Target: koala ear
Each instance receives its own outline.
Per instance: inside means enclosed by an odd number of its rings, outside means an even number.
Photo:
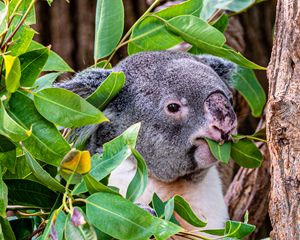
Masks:
[[[95,91],[98,87],[108,76],[112,71],[112,70],[103,69],[99,68],[90,68],[76,74],[72,79],[60,82],[54,83],[54,87],[64,88],[73,92],[85,98]]]
[[[210,55],[200,55],[196,57],[203,63],[211,67],[219,76],[223,81],[229,85],[230,85],[230,80],[232,75],[236,69],[236,65],[233,63],[229,61],[225,60],[221,58]]]

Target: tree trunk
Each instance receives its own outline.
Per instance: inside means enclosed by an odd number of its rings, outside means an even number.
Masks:
[[[268,68],[269,88],[269,98],[267,110],[267,132],[271,161],[271,188],[269,208],[269,212],[273,230],[271,235],[272,239],[299,239],[300,231],[300,152],[299,144],[300,140],[300,81],[300,10],[299,1],[289,0],[278,0],[277,6],[276,23],[274,39],[274,44],[270,63]]]

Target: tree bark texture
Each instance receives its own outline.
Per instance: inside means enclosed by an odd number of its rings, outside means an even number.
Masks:
[[[277,8],[274,39],[274,44],[271,59],[268,69],[269,87],[269,97],[267,111],[267,131],[271,161],[271,192],[270,197],[269,212],[273,230],[271,235],[272,239],[300,239],[300,150],[299,146],[300,138],[300,41],[300,2],[292,0],[279,0],[277,4]]]

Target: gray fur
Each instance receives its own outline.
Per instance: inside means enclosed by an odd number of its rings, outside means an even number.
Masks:
[[[219,92],[226,96],[226,101],[230,101],[232,97],[228,82],[232,72],[235,68],[233,64],[221,59],[207,55],[197,56],[185,53],[167,51],[145,52],[128,57],[119,63],[112,71],[123,71],[126,76],[126,84],[117,97],[109,104],[104,112],[111,121],[100,126],[92,135],[87,147],[93,153],[97,152],[102,144],[120,134],[131,125],[137,122],[142,122],[137,148],[145,158],[151,175],[163,181],[172,181],[182,177],[193,179],[193,174],[199,175],[202,170],[201,164],[197,163],[193,156],[195,149],[189,138],[198,130],[207,128],[207,120],[204,116],[204,102],[213,92]],[[88,69],[76,75],[71,81],[62,83],[57,86],[66,88],[84,97],[92,93],[111,71],[100,69]],[[188,112],[188,117],[180,120],[171,118],[164,113],[164,103],[170,99],[183,99],[187,100]]]

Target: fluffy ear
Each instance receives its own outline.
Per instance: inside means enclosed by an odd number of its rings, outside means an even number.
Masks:
[[[73,92],[85,98],[95,91],[98,87],[108,76],[112,71],[113,70],[109,70],[98,68],[90,68],[76,74],[72,79],[60,82],[54,83],[54,87],[64,88]]]
[[[236,68],[236,65],[233,63],[229,61],[225,60],[221,58],[210,55],[199,55],[197,58],[203,63],[211,67],[220,77],[223,81],[229,85],[230,85],[230,80],[232,75]]]

